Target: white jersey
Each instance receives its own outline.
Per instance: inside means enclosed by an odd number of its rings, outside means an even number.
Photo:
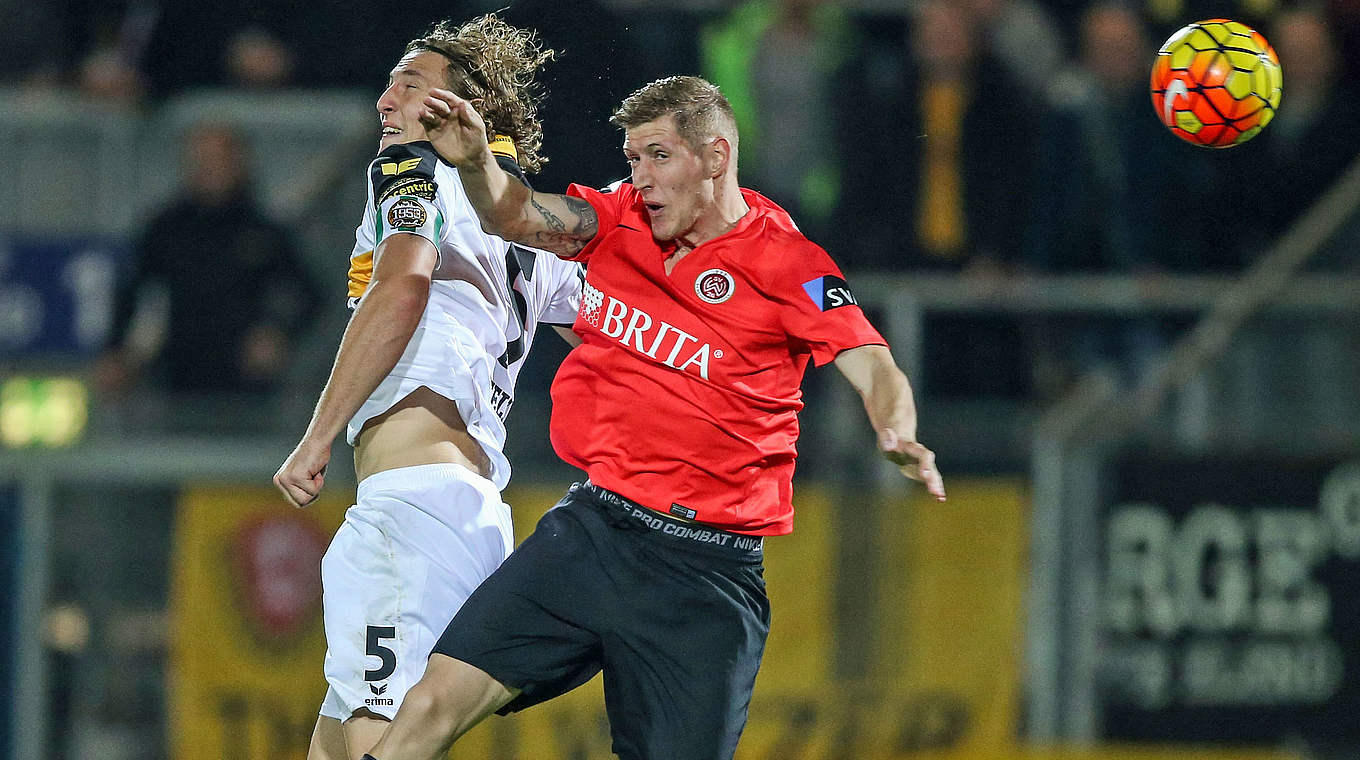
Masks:
[[[351,257],[349,292],[351,309],[361,304],[375,265],[374,253],[385,238],[395,234],[417,234],[434,244],[438,252],[427,305],[414,334],[396,365],[348,424],[347,438],[352,445],[366,422],[385,411],[423,385],[454,402],[470,434],[479,444],[492,464],[489,479],[501,489],[509,482],[510,465],[503,453],[505,433],[504,421],[514,397],[515,382],[540,322],[570,326],[580,306],[581,268],[550,253],[513,244],[484,231],[453,167],[441,160],[428,141],[388,146],[370,165],[368,200]],[[504,168],[523,177],[513,159],[513,144],[503,137],[493,141],[493,150]]]

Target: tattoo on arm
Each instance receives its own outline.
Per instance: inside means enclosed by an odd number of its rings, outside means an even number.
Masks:
[[[531,191],[530,196],[530,202],[535,210],[539,213],[544,222],[552,232],[559,234],[565,233],[565,224],[560,217],[556,215],[550,210],[538,202],[537,198],[537,194]]]
[[[593,207],[584,199],[568,196],[563,196],[565,204],[576,216],[577,222],[570,234],[577,238],[587,240],[594,237],[598,231],[598,217]]]
[[[539,202],[537,195],[531,191],[529,201],[532,208],[538,213],[541,222],[546,228],[533,233],[533,239],[525,242],[559,254],[572,255],[579,253],[598,232],[598,216],[593,207],[585,200],[569,196],[549,196],[561,201],[563,208],[563,216],[559,216],[554,210]]]

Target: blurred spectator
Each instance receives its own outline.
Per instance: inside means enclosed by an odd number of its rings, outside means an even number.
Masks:
[[[176,394],[237,393],[264,394],[274,389],[287,362],[291,339],[315,309],[318,295],[296,252],[289,231],[266,218],[250,195],[247,149],[240,134],[225,124],[199,124],[188,133],[184,146],[184,184],[182,194],[152,218],[139,244],[131,277],[119,285],[110,348],[96,366],[96,382],[104,391],[123,391],[136,381],[145,365],[155,366],[159,389]],[[164,340],[157,350],[149,351],[128,340],[130,323],[148,286],[163,286],[168,303]]]
[[[1050,109],[1042,123],[1033,222],[1027,232],[1025,265],[1043,272],[1147,272],[1163,268],[1202,268],[1210,241],[1202,238],[1202,225],[1181,225],[1171,237],[1165,234],[1167,220],[1194,219],[1194,207],[1211,177],[1202,169],[1206,151],[1176,141],[1153,114],[1148,87],[1148,72],[1154,49],[1137,14],[1123,3],[1103,2],[1089,7],[1081,20],[1078,64],[1054,79],[1048,93]]]
[[[1049,11],[1035,0],[966,0],[966,5],[978,20],[983,30],[984,43],[989,51],[1032,96],[1041,97],[1060,67],[1067,54],[1065,38]]]
[[[310,7],[287,3],[272,3],[261,0],[235,0],[231,2],[179,2],[162,4],[160,16],[149,38],[145,58],[153,96],[162,97],[197,88],[236,85],[251,88],[272,87],[286,81],[297,58],[292,51],[298,38],[316,35],[317,19],[309,17]],[[325,44],[336,50],[326,57],[327,61],[344,54],[363,55],[363,43],[325,34]],[[347,15],[328,5],[327,13],[338,21]]]
[[[1290,7],[1317,2],[1317,0],[1142,0],[1131,5],[1140,6],[1158,46],[1176,30],[1191,22],[1214,18],[1225,18],[1238,21],[1264,32],[1276,15]]]
[[[884,17],[870,17],[859,25],[864,41],[844,79],[856,86],[842,88],[838,133],[851,151],[844,159],[846,195],[837,216],[836,236],[829,246],[849,270],[961,272],[986,287],[1006,276],[1018,257],[1018,243],[1027,220],[1037,105],[981,45],[979,22],[963,4],[932,0],[922,3],[907,32]],[[1023,397],[1027,391],[1019,328],[1009,319],[938,314],[927,317],[922,385],[932,397]],[[903,36],[911,41],[903,56]]]
[[[81,93],[110,105],[134,106],[141,102],[145,94],[145,85],[141,72],[117,50],[112,48],[102,48],[93,52],[82,61],[77,76],[77,84]]]
[[[125,7],[116,6],[104,8],[83,21],[91,26],[92,46],[82,53],[75,70],[74,84],[83,94],[111,105],[132,107],[140,104],[147,91],[147,79],[139,68],[148,42],[159,17],[159,10],[151,3],[132,1]]]
[[[722,88],[734,108],[742,138],[740,149],[741,172],[750,185],[785,207],[811,238],[820,241],[840,193],[836,123],[831,119],[833,94],[843,86],[838,72],[850,47],[848,21],[844,10],[823,0],[750,0],[705,30],[703,37],[704,73]]]
[[[856,189],[847,199],[841,232],[849,236],[845,243],[847,265],[887,270],[922,269],[992,272],[1009,267],[1017,256],[1016,242],[1027,216],[1038,103],[1028,97],[1003,68],[979,46],[980,27],[962,4],[932,0],[923,4],[910,26],[908,56],[902,57],[901,30],[883,18],[870,18],[860,26],[867,43],[845,78],[857,86],[842,88],[839,132],[854,151],[846,160],[847,187]]]
[[[230,80],[234,85],[250,90],[269,90],[281,88],[291,84],[295,63],[293,54],[279,39],[267,30],[257,27],[251,27],[235,33],[227,45],[225,66]]]
[[[1148,276],[1163,269],[1166,262],[1203,262],[1203,225],[1196,223],[1194,207],[1210,177],[1199,170],[1202,149],[1180,144],[1153,115],[1148,92],[1148,63],[1155,52],[1138,14],[1125,4],[1104,1],[1087,8],[1080,21],[1079,64],[1055,78],[1049,92],[1051,108],[1041,133],[1034,213],[1026,235],[1024,266],[1041,274],[1096,273]],[[1125,368],[1129,380],[1158,357],[1164,345],[1161,327],[1153,318],[1126,319],[1081,317],[1068,320],[1054,319],[1038,323],[1032,351],[1036,389],[1043,397],[1055,397],[1079,373],[1103,363]]]
[[[1338,53],[1326,19],[1318,11],[1301,9],[1280,14],[1271,28],[1263,30],[1276,49],[1284,74],[1283,100],[1273,122],[1249,143],[1232,151],[1227,184],[1229,202],[1236,210],[1248,239],[1266,244],[1282,233],[1290,223],[1307,210],[1360,155],[1354,136],[1360,129],[1360,111],[1346,90],[1337,86]],[[1272,192],[1262,192],[1267,182]]]

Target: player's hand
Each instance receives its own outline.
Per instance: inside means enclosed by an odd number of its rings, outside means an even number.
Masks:
[[[432,143],[441,156],[457,167],[471,166],[481,162],[488,148],[485,122],[470,102],[447,90],[433,87],[424,99],[419,119]]]
[[[942,478],[935,464],[935,456],[933,452],[918,442],[901,438],[893,429],[885,429],[879,433],[879,448],[891,462],[898,466],[903,475],[924,484],[928,492],[939,501],[946,501],[946,496]]]
[[[325,470],[330,458],[330,444],[315,444],[304,439],[290,455],[273,477],[273,482],[290,504],[299,508],[307,506],[316,499],[323,487]]]

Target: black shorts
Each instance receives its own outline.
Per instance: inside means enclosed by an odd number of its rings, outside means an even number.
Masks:
[[[588,483],[573,485],[561,501],[542,518],[534,531],[468,599],[432,650],[470,664],[522,693],[500,712],[514,711],[563,694],[604,670],[605,699],[615,753],[623,760],[726,760],[732,757],[746,720],[748,705],[769,627],[769,604],[764,588],[761,538],[733,534],[674,519]]]

